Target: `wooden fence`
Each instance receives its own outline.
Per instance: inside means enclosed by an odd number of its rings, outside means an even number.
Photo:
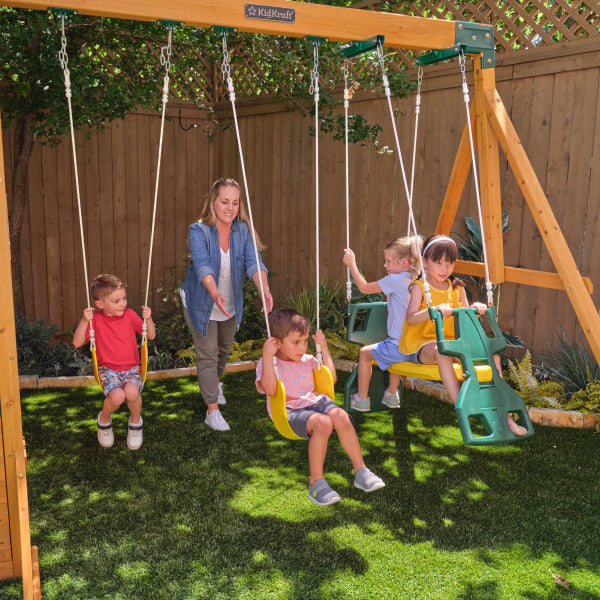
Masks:
[[[497,86],[581,270],[596,283],[600,282],[600,264],[595,260],[600,242],[598,171],[600,167],[600,37],[498,56]],[[259,233],[266,243],[265,262],[278,275],[271,281],[276,301],[302,286],[315,284],[314,138],[307,133],[310,121],[273,103],[239,108],[251,200]],[[87,139],[79,133],[79,153],[90,275],[112,270],[128,281],[131,306],[141,305],[147,262],[159,116],[143,112],[109,124],[104,131]],[[70,330],[76,324],[85,302],[70,148],[66,142],[56,147],[36,146],[29,177],[30,202],[23,235],[24,286],[29,319],[44,318]],[[183,258],[187,251],[187,227],[197,216],[211,180],[222,175],[242,179],[233,130],[221,131],[210,143],[198,128],[183,130],[193,124],[204,124],[203,114],[184,107],[180,124],[178,107],[172,107],[166,131],[151,289],[155,289],[166,268]],[[350,151],[351,171],[350,245],[356,250],[360,268],[370,280],[382,276],[382,247],[388,240],[407,232],[407,208],[385,99],[372,99],[358,92],[351,108],[384,128],[380,145],[391,149],[380,153],[371,146],[353,146]],[[426,71],[415,179],[415,204],[418,226],[423,235],[433,231],[465,119],[457,65],[431,67]],[[520,335],[535,352],[547,348],[559,323],[571,337],[579,330],[565,293],[504,283],[500,300],[501,326]],[[321,277],[331,282],[346,280],[341,254],[346,244],[344,205],[344,144],[321,135],[320,161]],[[509,213],[512,228],[506,238],[506,265],[554,270],[517,185],[503,163],[503,211]],[[394,100],[405,161],[410,164],[413,129],[413,99]],[[465,190],[461,215],[476,216],[471,185]],[[11,158],[10,137],[4,133],[7,166]],[[154,293],[150,305],[159,313],[160,298]],[[227,108],[222,106],[218,116],[227,118]]]
[[[582,273],[600,283],[600,265],[596,259],[600,232],[598,217],[600,194],[597,171],[600,167],[600,37],[563,45],[501,55],[496,72],[498,90],[510,114]],[[293,113],[275,112],[277,107],[263,105],[242,110],[241,129],[246,151],[249,186],[259,231],[270,248],[265,253],[267,264],[278,274],[272,285],[277,299],[300,286],[314,285],[315,270],[314,201],[314,139],[308,135],[309,120]],[[359,265],[369,280],[384,276],[382,246],[391,239],[407,232],[407,206],[396,153],[379,153],[371,146],[356,146],[350,149],[351,176],[350,244],[356,251]],[[419,230],[426,235],[433,232],[466,117],[458,67],[454,64],[426,70],[415,176],[415,210]],[[534,352],[552,346],[554,334],[561,325],[571,338],[580,330],[565,293],[504,283],[500,296],[501,326],[520,335]],[[343,143],[321,137],[320,159],[321,276],[331,282],[346,280],[341,257],[346,244],[344,154]],[[514,178],[503,161],[503,211],[509,213],[512,228],[505,240],[506,265],[555,271]],[[395,147],[385,99],[354,101],[351,108],[383,126],[381,146]],[[215,152],[215,172],[241,176],[232,131],[218,137]],[[414,99],[394,100],[404,156],[409,170],[412,148]],[[467,185],[456,230],[464,233],[463,216],[477,216],[472,185]]]

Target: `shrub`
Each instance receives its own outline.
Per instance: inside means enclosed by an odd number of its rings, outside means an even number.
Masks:
[[[580,390],[585,390],[589,382],[600,380],[600,367],[581,346],[569,339],[563,328],[557,336],[557,348],[548,355],[541,355],[542,363],[538,373],[543,377],[563,384],[567,394],[574,394]]]
[[[552,381],[539,382],[533,374],[533,369],[530,352],[528,350],[521,361],[508,361],[508,368],[506,374],[507,381],[513,385],[526,404],[530,406],[537,406],[553,408],[561,408],[560,398],[564,395],[564,386],[559,383]]]
[[[61,341],[56,341],[56,337],[61,331],[54,325],[49,325],[43,320],[29,322],[25,316],[17,314],[15,318],[19,375],[36,375],[42,377],[65,376],[86,374],[90,368],[91,360],[83,356],[76,348]]]

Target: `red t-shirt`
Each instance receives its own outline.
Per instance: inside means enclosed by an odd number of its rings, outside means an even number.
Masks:
[[[92,323],[95,334],[96,353],[99,366],[104,366],[116,371],[123,371],[128,370],[140,364],[140,360],[137,342],[136,333],[142,334],[143,321],[132,309],[127,308],[122,316],[108,316],[101,312],[95,312]],[[89,323],[86,332],[86,341],[89,341]]]

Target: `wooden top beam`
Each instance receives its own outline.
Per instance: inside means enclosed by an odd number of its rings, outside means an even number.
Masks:
[[[419,50],[440,49],[452,46],[455,42],[456,22],[440,19],[432,19],[388,13],[281,0],[258,0],[254,6],[275,7],[288,14],[294,13],[294,23],[266,20],[268,9],[261,12],[254,10],[254,18],[245,15],[245,9],[250,3],[239,0],[139,0],[127,2],[120,0],[58,0],[54,1],[26,0],[0,0],[0,5],[41,10],[45,10],[49,7],[75,10],[82,14],[153,22],[159,20],[177,21],[192,27],[210,27],[215,25],[234,28],[241,31],[293,37],[316,36],[339,42],[358,41],[377,35],[385,36],[385,46]]]

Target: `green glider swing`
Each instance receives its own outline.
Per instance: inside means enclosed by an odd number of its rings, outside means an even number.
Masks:
[[[470,308],[453,309],[455,340],[445,339],[442,314],[431,307],[430,297],[428,302],[430,318],[435,322],[439,352],[461,361],[453,365],[457,378],[463,380],[455,409],[464,444],[476,446],[512,443],[533,437],[533,429],[526,407],[521,398],[503,379],[495,366],[494,355],[506,349],[506,341],[497,323],[496,311],[493,305],[492,286],[487,269],[487,254],[483,238],[483,246],[488,304],[485,317],[494,337],[488,337],[480,322],[477,311]],[[387,338],[387,315],[386,302],[350,304],[350,286],[348,286],[349,318],[347,329],[347,340],[365,346]],[[412,195],[414,176],[414,162],[420,106],[420,86],[423,72],[419,69],[413,156],[413,167],[410,190],[407,181],[392,106],[381,46],[381,41],[377,39],[377,48],[383,74],[383,80],[391,116],[409,209],[409,232],[416,233],[412,204]],[[396,374],[437,381],[441,380],[437,365],[426,365],[409,362],[402,362],[390,366],[387,371]],[[464,48],[455,47],[454,51],[459,57],[463,80],[463,89],[471,146],[473,170],[481,230],[483,229],[474,147],[469,114],[469,98],[464,65]],[[380,403],[388,383],[388,374],[374,366],[369,388],[372,411],[388,409]],[[344,408],[351,413],[350,396],[357,391],[358,366],[346,381],[344,396]],[[527,431],[526,435],[518,436],[508,430],[507,417],[510,413],[518,414],[519,422]],[[474,432],[471,422],[479,422],[486,431],[483,435]],[[431,56],[425,55],[419,64],[432,62]],[[428,285],[425,280],[426,299],[428,295]]]

